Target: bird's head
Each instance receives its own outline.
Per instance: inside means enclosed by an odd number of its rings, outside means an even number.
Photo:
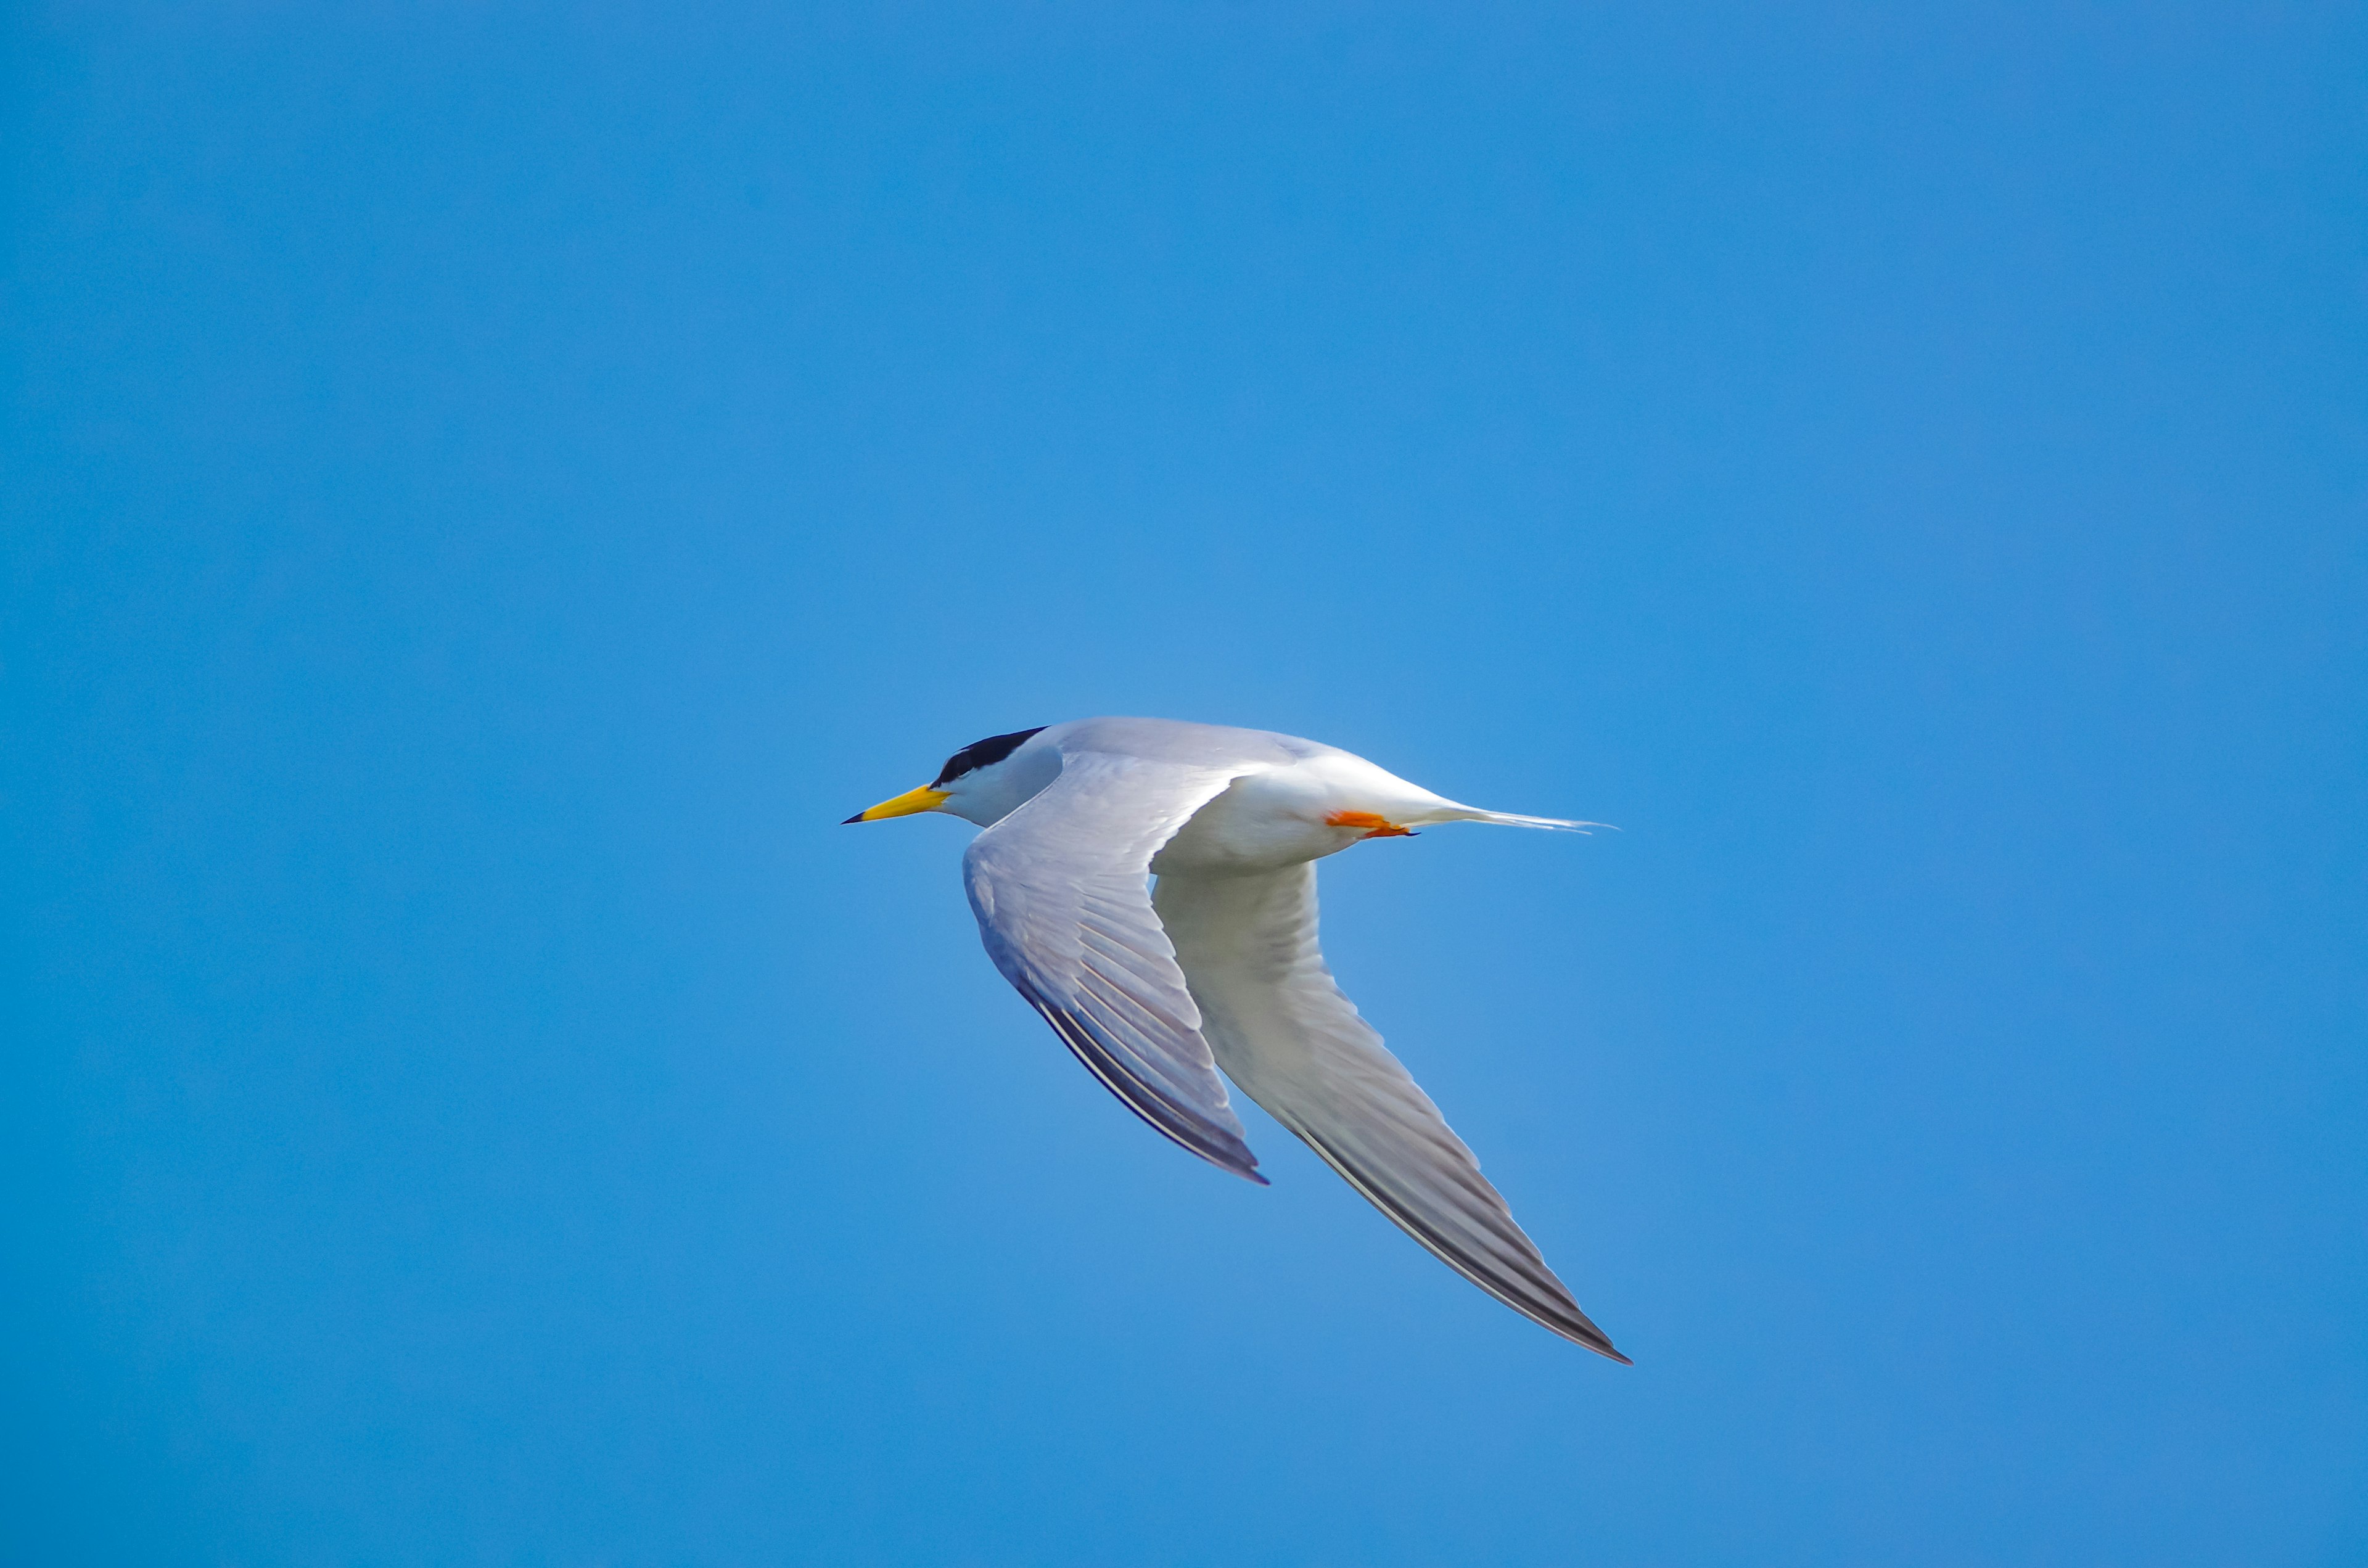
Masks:
[[[981,739],[953,754],[932,783],[879,803],[845,820],[848,824],[928,812],[940,812],[964,818],[982,826],[991,825],[1044,788],[1060,772],[1060,753],[1051,744],[1030,746],[1028,743],[1043,730],[1040,727]]]

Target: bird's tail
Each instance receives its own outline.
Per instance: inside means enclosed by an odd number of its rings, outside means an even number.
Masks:
[[[1458,805],[1429,815],[1424,820],[1440,822],[1466,821],[1553,831],[1565,831],[1588,834],[1598,828],[1619,831],[1613,824],[1493,812]]]

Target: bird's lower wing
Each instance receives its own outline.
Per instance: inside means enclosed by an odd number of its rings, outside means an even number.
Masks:
[[[1242,769],[1194,767],[1096,752],[1066,755],[1057,780],[973,840],[964,858],[965,881],[986,949],[997,968],[1097,1078],[1155,1129],[1219,1166],[1263,1183],[1200,1028],[1201,1018],[1148,895],[1148,861],[1192,812],[1222,790]]]
[[[1234,1083],[1302,1139],[1387,1216],[1450,1266],[1508,1305],[1559,1335],[1616,1360],[1628,1361],[1578,1306],[1518,1225],[1470,1152],[1333,981],[1318,949],[1315,866],[1309,863],[1266,874],[1226,876],[1173,873],[1160,877],[1152,897],[1201,1012],[1201,1030]]]

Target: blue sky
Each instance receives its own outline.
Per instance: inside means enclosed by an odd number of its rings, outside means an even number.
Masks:
[[[0,805],[8,1054],[10,1551],[42,1563],[2338,1564],[2368,1553],[2368,416],[2367,28],[2348,7],[698,8],[26,6],[7,24]],[[1453,1278],[1252,1109],[1263,1191],[1166,1145],[1102,1094],[989,969],[959,891],[959,823],[837,825],[979,735],[1098,712],[1167,714],[1311,734],[1467,801],[1620,824],[1589,840],[1464,829],[1366,846],[1326,864],[1326,945],[1344,983],[1442,1105],[1633,1370],[1562,1344]]]

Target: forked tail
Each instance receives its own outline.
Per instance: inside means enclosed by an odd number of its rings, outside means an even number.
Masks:
[[[1620,832],[1616,826],[1607,824],[1492,812],[1458,805],[1413,819],[1427,822],[1447,822],[1464,821],[1555,831],[1566,831],[1587,834],[1600,827]]]

